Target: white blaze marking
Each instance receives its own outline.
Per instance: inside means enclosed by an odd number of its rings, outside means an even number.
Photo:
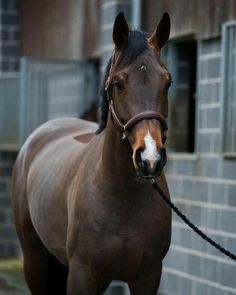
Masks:
[[[157,152],[156,144],[155,140],[154,140],[149,131],[148,132],[144,138],[145,145],[145,149],[142,153],[141,151],[141,158],[143,161],[148,160],[150,163],[151,168],[153,168],[156,161],[160,160],[160,155],[158,151]]]

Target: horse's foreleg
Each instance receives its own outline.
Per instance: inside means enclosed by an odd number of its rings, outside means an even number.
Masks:
[[[130,289],[131,295],[147,295],[145,294],[152,295],[156,295],[159,287],[161,276],[162,267],[162,263],[159,264],[154,266],[148,269],[143,270],[135,281],[129,282],[129,285],[128,283]]]
[[[81,263],[80,258],[76,256],[69,260],[69,274],[67,284],[67,294],[70,295],[78,295],[76,294],[85,295],[95,295],[97,294],[98,284],[87,272],[84,265]]]
[[[48,291],[48,283],[47,278],[48,272],[49,254],[42,244],[35,232],[28,229],[23,233],[24,239],[21,235],[21,242],[23,251],[24,265],[24,272],[26,281],[28,286],[30,290],[33,295],[41,295],[48,294],[47,289]]]

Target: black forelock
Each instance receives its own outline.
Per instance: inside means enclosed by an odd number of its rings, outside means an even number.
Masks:
[[[147,33],[140,31],[130,31],[129,34],[128,42],[127,43],[122,50],[121,53],[119,64],[128,64],[134,61],[144,50],[148,48],[147,35]]]
[[[147,33],[139,31],[130,31],[128,41],[121,51],[121,55],[120,55],[118,63],[116,63],[117,66],[129,64],[133,62],[144,50],[148,48],[148,44],[147,39],[148,36]],[[102,81],[100,92],[101,97],[100,106],[100,117],[99,128],[96,133],[100,133],[106,126],[109,108],[108,107],[108,103],[106,95],[105,86],[107,79],[108,78],[112,61],[112,57],[111,57],[106,67],[103,80]]]

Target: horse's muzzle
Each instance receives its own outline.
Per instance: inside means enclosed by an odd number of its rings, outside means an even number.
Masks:
[[[136,171],[138,176],[145,178],[151,178],[160,176],[162,170],[166,163],[167,159],[166,151],[165,148],[161,148],[156,155],[156,156],[149,159],[143,159],[142,156],[143,149],[140,148],[136,150],[135,155],[135,165]]]

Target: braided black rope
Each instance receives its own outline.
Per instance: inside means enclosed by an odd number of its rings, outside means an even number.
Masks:
[[[210,244],[221,252],[225,255],[232,259],[232,260],[236,261],[236,255],[227,250],[214,241],[205,234],[188,219],[166,196],[164,193],[155,181],[153,178],[151,181],[153,187],[160,195],[163,199],[171,208],[187,225],[203,239],[207,241]]]

